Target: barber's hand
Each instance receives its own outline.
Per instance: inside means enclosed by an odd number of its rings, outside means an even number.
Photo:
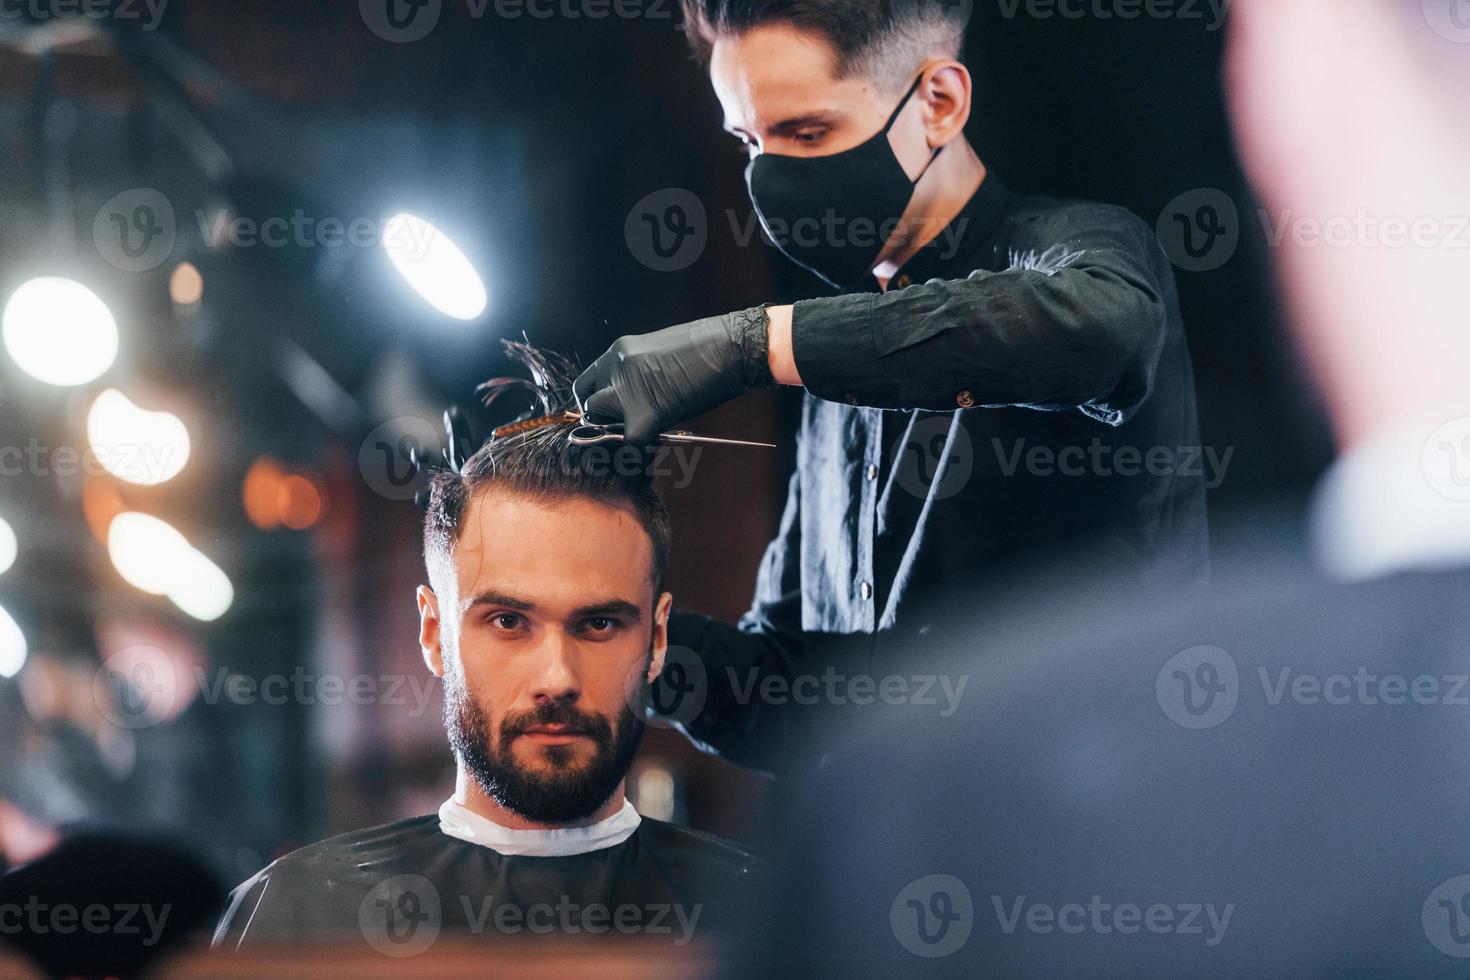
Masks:
[[[626,440],[648,446],[664,431],[755,388],[775,386],[768,365],[768,321],[764,308],[757,308],[696,321],[644,335],[622,337],[575,380],[574,394],[587,422],[599,424],[624,423]]]

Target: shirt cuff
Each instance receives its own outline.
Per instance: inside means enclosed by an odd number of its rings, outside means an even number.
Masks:
[[[882,402],[883,381],[873,335],[873,307],[878,294],[853,294],[796,302],[793,309],[792,338],[793,357],[805,388],[813,395],[824,400],[856,405]]]

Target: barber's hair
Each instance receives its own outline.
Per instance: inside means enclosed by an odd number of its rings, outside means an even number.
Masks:
[[[431,584],[440,593],[455,580],[454,553],[470,502],[489,490],[549,503],[581,498],[612,504],[631,504],[652,545],[652,578],[656,595],[665,589],[671,535],[669,513],[653,482],[652,451],[618,443],[578,447],[569,438],[579,424],[572,387],[578,372],[576,364],[566,357],[518,342],[504,341],[509,358],[527,368],[531,378],[495,378],[479,387],[488,406],[507,393],[529,394],[535,406],[517,422],[500,428],[492,439],[463,463],[459,472],[441,471],[432,476],[424,528],[424,553]]]
[[[707,65],[715,40],[724,35],[739,35],[757,27],[781,23],[824,37],[833,47],[837,55],[836,77],[863,76],[892,89],[909,82],[924,59],[936,56],[961,58],[969,4],[960,0],[681,0],[687,36],[696,56]]]

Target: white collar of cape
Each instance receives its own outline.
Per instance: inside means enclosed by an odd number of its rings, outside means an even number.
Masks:
[[[641,823],[641,818],[631,802],[625,798],[623,806],[616,814],[591,826],[544,830],[518,830],[507,828],[471,811],[451,798],[442,805],[439,811],[441,832],[457,839],[489,848],[505,856],[554,857],[580,855],[617,846],[631,837]]]
[[[1404,572],[1470,567],[1470,456],[1470,414],[1451,421],[1441,418],[1421,419],[1380,432],[1343,456],[1331,469],[1317,489],[1312,516],[1314,548],[1319,566],[1337,580],[1362,581]]]

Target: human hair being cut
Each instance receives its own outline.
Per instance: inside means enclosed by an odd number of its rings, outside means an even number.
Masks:
[[[569,438],[580,424],[572,388],[580,367],[564,355],[535,348],[526,342],[506,340],[503,345],[511,361],[526,368],[529,377],[505,377],[489,380],[478,388],[488,408],[511,394],[530,396],[533,407],[517,421],[502,427],[456,471],[440,470],[431,477],[424,527],[424,553],[427,570],[436,592],[445,592],[465,510],[474,497],[492,488],[545,501],[578,497],[604,501],[625,501],[632,504],[653,545],[652,580],[656,593],[664,590],[672,534],[668,511],[652,480],[652,467],[613,465],[607,447],[576,446]],[[645,451],[632,445],[618,448],[618,454],[642,457]]]

